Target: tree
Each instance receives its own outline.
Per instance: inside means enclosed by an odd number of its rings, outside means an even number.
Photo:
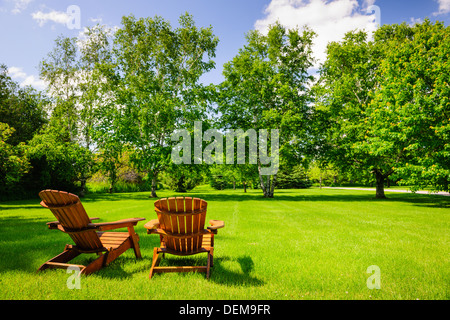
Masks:
[[[321,159],[331,162],[342,171],[357,170],[373,172],[376,182],[376,198],[385,198],[384,184],[391,175],[396,179],[403,177],[405,183],[413,183],[416,187],[432,182],[437,189],[448,189],[448,144],[446,144],[448,128],[448,85],[445,79],[448,74],[447,50],[448,46],[448,30],[439,23],[433,25],[428,20],[412,27],[405,24],[397,25],[385,25],[376,31],[373,40],[369,41],[366,33],[362,31],[349,32],[341,43],[332,43],[328,46],[327,59],[321,69],[319,86],[315,89],[317,93],[315,113],[321,133],[321,146],[318,150]],[[432,168],[439,168],[438,172]]]
[[[285,167],[284,170],[280,171],[278,174],[277,184],[277,188],[282,189],[298,189],[309,188],[313,184],[309,180],[305,168],[302,167],[302,165],[297,165],[293,167]]]
[[[31,168],[29,159],[26,154],[26,144],[33,136],[47,121],[44,109],[47,100],[42,94],[29,87],[22,88],[9,77],[6,65],[0,65],[0,176],[0,198],[3,200],[16,199],[29,196],[29,190],[25,187],[25,182]]]
[[[25,155],[30,160],[31,168],[25,180],[25,187],[29,190],[36,192],[49,188],[74,192],[79,192],[83,197],[85,177],[91,175],[94,168],[92,153],[87,149],[79,145],[68,140],[68,136],[61,138],[60,131],[55,131],[53,127],[46,127],[29,141],[25,149]]]
[[[114,94],[114,81],[111,81],[112,63],[112,52],[113,30],[104,26],[97,25],[91,28],[86,28],[82,38],[78,40],[80,51],[80,71],[84,76],[79,85],[81,93],[78,100],[80,107],[80,118],[85,120],[80,121],[80,133],[87,148],[96,150],[100,171],[106,173],[110,185],[109,192],[112,193],[119,178],[118,173],[120,168],[124,166],[124,161],[129,162],[129,151],[123,141],[119,137],[121,119],[120,114],[120,106]]]
[[[30,167],[29,161],[28,160],[24,153],[24,144],[22,143],[16,146],[12,145],[6,142],[14,132],[14,128],[10,127],[8,124],[0,122],[0,192],[2,195],[7,194],[11,194],[11,187],[14,193],[17,190],[13,187],[18,184],[23,175],[27,173]]]
[[[113,53],[114,73],[110,76],[115,86],[115,94],[120,105],[120,130],[116,133],[119,140],[130,143],[134,149],[132,160],[140,171],[146,171],[152,182],[152,197],[156,197],[156,185],[158,174],[169,165],[172,143],[170,136],[176,130],[184,127],[194,120],[200,120],[205,116],[202,101],[204,97],[204,90],[198,81],[203,74],[214,67],[213,59],[218,40],[212,33],[212,28],[199,28],[195,26],[193,18],[187,14],[180,16],[178,28],[173,29],[169,23],[160,17],[137,19],[131,15],[122,19],[122,27],[116,32]]]
[[[201,165],[183,164],[177,164],[171,163],[165,170],[163,173],[162,183],[168,186],[172,190],[176,192],[186,192],[192,189],[201,183],[203,179],[202,175],[203,171],[203,167]]]
[[[111,84],[105,74],[108,70],[107,66],[111,63],[112,56],[111,45],[113,30],[104,26],[97,25],[91,28],[86,28],[77,42],[80,55],[78,65],[78,92],[76,104],[79,115],[78,120],[78,129],[79,141],[89,150],[94,144],[97,148],[102,147],[104,151],[109,149],[102,143],[108,133],[103,130],[110,124],[113,119],[111,115],[117,107],[112,92]],[[108,146],[113,144],[112,139],[106,139]],[[114,149],[119,149],[119,144],[114,146]],[[110,159],[118,159],[111,156]],[[120,158],[120,151],[117,155]]]
[[[367,39],[367,34],[363,31],[354,31],[346,34],[342,42],[334,42],[329,44],[327,48],[327,59],[321,68],[319,82],[315,89],[316,94],[315,115],[315,120],[318,125],[321,142],[320,147],[316,150],[319,161],[329,162],[344,172],[355,168],[372,172],[376,178],[376,198],[385,198],[384,191],[384,180],[393,173],[391,162],[371,149],[375,147],[368,142],[371,128],[368,124],[369,113],[368,106],[372,99],[372,95],[379,83],[377,72],[378,67],[382,60],[382,51],[379,46]]]
[[[115,102],[111,93],[111,84],[107,81],[107,77],[104,72],[109,70],[104,67],[111,63],[111,48],[110,44],[112,33],[110,29],[99,25],[87,29],[77,38],[71,38],[60,36],[55,40],[55,46],[45,59],[41,61],[40,68],[41,77],[48,82],[48,93],[53,102],[49,129],[59,142],[70,142],[86,148],[85,155],[96,149],[100,149],[106,160],[102,164],[108,163],[110,169],[115,166],[114,161],[118,163],[121,153],[121,142],[111,137],[111,113],[114,114]],[[81,190],[84,191],[86,182],[90,176],[80,176]],[[88,170],[83,170],[79,173],[91,174],[93,167]]]
[[[446,27],[440,22],[433,23],[427,19],[423,23],[412,26],[400,25],[386,26],[375,35],[375,41],[387,41],[389,46],[396,50],[388,50],[380,68],[380,85],[370,106],[370,117],[367,122],[374,128],[369,137],[370,151],[384,157],[390,157],[395,177],[400,179],[401,184],[411,185],[413,190],[430,186],[434,191],[450,191],[450,185],[450,31],[450,27]]]
[[[75,142],[78,136],[77,122],[79,115],[76,108],[76,99],[78,87],[77,74],[79,70],[77,52],[76,38],[69,38],[61,35],[55,41],[55,46],[48,56],[40,62],[40,77],[48,83],[47,91],[53,102],[53,107],[51,111],[52,116],[50,121],[54,127],[58,127],[67,131],[70,141]]]
[[[14,129],[8,137],[8,144],[16,146],[21,142],[25,142],[31,139],[36,131],[38,131],[47,121],[46,115],[44,110],[47,100],[42,94],[29,87],[22,88],[8,76],[8,71],[6,65],[0,65],[0,117],[1,121],[7,124]]]
[[[312,78],[308,73],[308,68],[312,66],[311,47],[313,32],[306,28],[301,34],[298,29],[286,30],[281,24],[277,23],[269,27],[268,34],[264,35],[258,31],[251,31],[246,35],[247,43],[231,61],[225,64],[223,73],[225,80],[220,86],[220,91],[218,102],[222,126],[226,129],[258,130],[263,129],[274,129],[279,131],[281,163],[294,155],[291,151],[293,145],[299,148],[298,140],[305,137],[308,112],[309,93],[307,87]],[[261,171],[262,164],[259,156],[257,163],[261,188],[265,197],[273,197],[276,180],[276,174],[264,176]]]

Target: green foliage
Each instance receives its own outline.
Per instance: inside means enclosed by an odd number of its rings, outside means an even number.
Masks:
[[[78,61],[78,53],[77,49],[76,38],[70,38],[59,35],[55,41],[55,46],[45,59],[41,61],[39,66],[40,72],[40,77],[48,83],[47,92],[52,99],[50,125],[67,131],[70,141],[75,141],[78,136],[78,127],[79,113],[76,106],[79,81],[77,74],[79,70]]]
[[[172,164],[162,173],[161,178],[161,183],[168,188],[176,192],[186,192],[191,190],[198,185],[203,181],[202,170],[202,166],[198,165],[181,164],[179,165]]]
[[[110,79],[114,84],[114,95],[122,106],[119,116],[120,120],[120,129],[112,132],[116,139],[130,143],[134,151],[131,160],[140,171],[147,171],[155,186],[158,174],[169,165],[172,142],[169,137],[176,129],[185,128],[190,121],[203,119],[205,110],[204,90],[198,81],[201,75],[214,67],[214,62],[210,59],[215,56],[215,49],[219,40],[212,34],[212,28],[197,28],[191,15],[185,14],[179,18],[180,27],[173,29],[169,23],[160,17],[136,19],[133,15],[122,18],[122,26],[115,34],[113,53],[113,61],[110,66]],[[155,190],[152,190],[152,196],[156,196]]]
[[[100,149],[95,156],[95,160],[98,168],[97,176],[104,178],[109,183],[108,193],[116,192],[116,184],[121,181],[135,183],[140,183],[142,180],[142,176],[137,173],[131,168],[130,155],[132,151],[123,146],[119,143],[112,142],[109,144],[102,144],[105,148]],[[91,180],[97,180],[93,176]]]
[[[94,168],[93,157],[91,152],[75,143],[59,140],[57,136],[50,131],[44,131],[39,134],[36,134],[26,147],[26,155],[29,160],[32,167],[26,180],[25,187],[30,190],[36,193],[44,189],[49,188],[73,192],[79,192],[82,186],[81,183],[91,175]]]
[[[313,79],[308,73],[308,68],[312,66],[313,60],[311,50],[312,40],[314,33],[307,28],[301,32],[297,29],[286,30],[279,22],[269,27],[267,36],[255,30],[248,33],[246,37],[247,43],[232,60],[225,64],[223,73],[226,80],[220,85],[218,100],[218,110],[221,116],[220,122],[222,127],[226,129],[240,128],[245,131],[249,129],[278,129],[280,134],[280,158],[284,161],[291,160],[299,154],[291,151],[302,146],[297,141],[306,138],[308,115],[310,96],[306,86]],[[273,197],[276,176],[267,178],[260,175],[260,185],[265,197]],[[262,165],[258,160],[258,170]]]
[[[372,128],[367,124],[368,112],[368,105],[372,99],[372,94],[378,82],[377,70],[382,58],[382,50],[372,42],[367,40],[367,34],[362,31],[354,31],[346,34],[343,40],[339,43],[335,42],[329,44],[327,50],[327,59],[321,68],[318,85],[314,89],[316,94],[315,115],[315,122],[317,129],[316,136],[319,142],[316,151],[319,162],[332,163],[334,167],[345,173],[354,170],[367,171],[373,173],[377,172],[381,177],[386,177],[392,174],[390,164],[385,158],[377,156],[362,146],[367,146],[368,133]],[[376,196],[384,197],[382,190]]]
[[[207,173],[207,179],[210,186],[217,190],[231,189],[231,188],[235,189],[238,187],[243,188],[245,193],[248,187],[253,188],[258,188],[259,184],[258,170],[256,165],[243,164],[239,164],[229,165],[231,164],[217,165],[218,164],[209,166],[209,169]]]
[[[301,189],[308,188],[312,186],[312,182],[308,180],[307,174],[305,169],[300,165],[294,166],[296,167],[281,168],[280,172],[277,175],[276,185],[275,187],[279,189]]]
[[[370,106],[370,116],[367,121],[373,128],[368,140],[368,151],[382,158],[392,156],[391,166],[395,173],[395,177],[401,179],[400,184],[411,185],[413,190],[430,186],[434,191],[450,191],[450,89],[449,85],[450,73],[450,27],[445,27],[443,23],[427,21],[413,26],[400,25],[386,26],[376,34],[378,40],[387,42],[390,47],[395,47],[395,50],[389,50],[380,67],[380,89],[374,93],[374,98]],[[400,33],[403,37],[395,36]]]
[[[0,65],[0,101],[1,157],[0,178],[2,195],[27,195],[46,187],[83,191],[86,180],[99,169],[106,179],[111,193],[118,183],[129,183],[120,176],[127,167],[143,180],[133,185],[150,185],[155,197],[159,174],[163,183],[173,190],[183,192],[190,190],[206,176],[213,188],[260,187],[266,197],[273,197],[274,188],[291,188],[308,186],[301,167],[311,162],[310,179],[318,184],[361,183],[376,183],[378,198],[384,198],[384,183],[392,182],[411,186],[412,191],[421,188],[450,191],[450,55],[450,28],[439,22],[432,23],[428,20],[413,26],[405,24],[383,25],[370,37],[363,31],[348,32],[342,40],[328,44],[327,59],[320,69],[320,80],[311,90],[309,86],[313,78],[308,70],[313,63],[311,47],[314,32],[310,30],[286,29],[279,23],[270,26],[266,35],[254,30],[246,34],[246,43],[234,58],[224,65],[223,73],[225,80],[218,86],[200,84],[200,77],[215,67],[214,57],[218,41],[211,28],[196,27],[192,16],[187,13],[179,17],[179,27],[175,28],[161,17],[145,18],[123,17],[121,28],[114,32],[103,26],[88,28],[78,39],[59,36],[52,51],[40,63],[40,76],[49,84],[46,97],[30,88],[21,88],[8,76],[6,66]],[[261,162],[211,167],[197,166],[175,166],[169,157],[174,143],[169,137],[176,129],[187,129],[191,134],[194,120],[203,121],[204,128],[235,129],[278,129],[280,133],[280,170],[277,176],[261,176]],[[211,120],[211,111],[218,116]]]
[[[0,196],[0,200],[4,200],[18,191],[16,187],[25,173],[27,173],[30,167],[28,159],[24,153],[24,144],[22,143],[16,146],[10,145],[7,141],[14,132],[15,130],[5,123],[0,122]]]
[[[217,190],[222,190],[226,189],[233,188],[233,182],[236,186],[236,174],[230,169],[231,165],[211,165],[208,171],[207,178],[209,185],[213,188]]]
[[[8,138],[8,143],[15,146],[21,142],[25,142],[31,139],[36,131],[40,129],[47,121],[43,107],[46,103],[47,99],[30,87],[22,88],[8,76],[7,67],[4,65],[0,65],[0,121],[6,123],[14,129]]]
[[[348,33],[341,43],[329,43],[327,60],[322,67],[319,86],[315,88],[317,95],[315,114],[318,125],[317,135],[322,142],[321,147],[316,149],[319,159],[332,163],[343,172],[363,171],[372,173],[376,180],[377,189],[376,198],[384,198],[384,183],[391,175],[394,180],[403,179],[403,183],[424,187],[430,184],[437,190],[447,190],[450,179],[448,134],[449,126],[449,93],[447,80],[449,75],[448,53],[449,43],[449,28],[440,23],[433,24],[427,20],[412,27],[405,24],[383,26],[375,33],[373,41],[369,41],[367,35],[362,31]]]

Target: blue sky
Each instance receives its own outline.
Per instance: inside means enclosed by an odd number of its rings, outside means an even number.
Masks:
[[[216,69],[203,77],[202,81],[206,83],[219,83],[221,79],[222,65],[231,59],[245,43],[245,33],[255,28],[263,32],[269,24],[277,20],[289,27],[308,25],[318,33],[315,51],[319,59],[324,57],[324,48],[329,41],[338,41],[344,32],[357,28],[364,28],[370,31],[376,28],[376,17],[374,9],[367,13],[367,7],[375,6],[379,8],[381,24],[400,23],[404,21],[408,23],[419,22],[426,18],[443,21],[448,25],[450,21],[450,0],[259,0],[149,0],[145,1],[129,0],[91,0],[87,1],[65,0],[0,0],[0,63],[6,64],[13,79],[23,85],[31,85],[38,89],[43,89],[46,85],[38,78],[38,63],[52,50],[56,37],[61,34],[72,37],[79,35],[83,28],[92,26],[98,23],[110,26],[120,26],[121,17],[132,13],[137,17],[145,17],[159,15],[170,21],[173,26],[177,25],[178,17],[186,11],[193,15],[197,25],[205,27],[211,25],[220,42],[216,52]],[[79,8],[80,26],[71,29],[67,10],[72,4]]]

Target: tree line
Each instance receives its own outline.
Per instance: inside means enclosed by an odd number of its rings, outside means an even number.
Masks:
[[[216,66],[214,60],[219,40],[211,27],[197,27],[192,16],[187,13],[180,17],[177,28],[161,17],[136,18],[132,15],[122,17],[121,28],[113,29],[98,25],[88,29],[77,38],[58,36],[53,49],[39,64],[40,77],[48,84],[45,92],[22,88],[9,77],[6,66],[0,66],[0,194],[2,199],[34,196],[40,190],[48,188],[84,193],[88,179],[98,172],[106,176],[113,192],[124,162],[144,174],[151,188],[151,197],[157,197],[158,180],[166,179],[174,190],[185,191],[196,185],[203,174],[218,188],[238,182],[245,188],[252,186],[260,188],[265,197],[273,197],[275,188],[308,187],[305,168],[318,180],[333,170],[342,175],[375,181],[376,198],[384,198],[384,185],[389,181],[411,186],[412,190],[429,187],[433,190],[449,191],[450,171],[450,58],[450,29],[440,22],[425,21],[412,26],[405,24],[384,25],[371,35],[361,29],[347,33],[341,41],[328,43],[326,59],[315,76],[310,71],[315,61],[312,50],[315,32],[307,27],[287,29],[278,22],[270,26],[266,34],[251,29],[246,35],[246,43],[223,68],[223,81],[217,85],[201,83],[201,77]],[[172,147],[178,142],[171,139],[172,132],[182,129],[194,132],[194,121],[202,121],[202,129],[215,128],[224,132],[233,129],[277,129],[279,133],[280,168],[277,174],[261,176],[262,161],[228,165],[185,164],[175,165],[171,160]],[[226,157],[217,151],[216,157]]]

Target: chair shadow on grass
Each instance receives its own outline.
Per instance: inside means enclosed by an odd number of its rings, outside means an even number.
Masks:
[[[243,286],[260,286],[264,285],[264,281],[251,274],[254,269],[254,263],[251,257],[247,255],[236,257],[222,256],[214,257],[213,267],[211,269],[211,275],[209,281],[222,285]],[[192,257],[175,257],[166,253],[165,258],[161,259],[161,265],[174,266],[197,265],[206,265],[206,257],[202,255],[194,258]],[[229,263],[239,265],[241,271],[230,270],[225,264],[231,264]],[[190,273],[179,273],[180,276],[189,276]],[[159,274],[155,276],[163,276],[163,274]]]
[[[246,286],[260,286],[264,285],[264,281],[256,277],[251,275],[251,274],[254,269],[254,263],[252,259],[248,254],[243,256],[235,257],[231,257],[227,256],[215,258],[214,265],[212,273],[211,280],[219,284],[229,285]],[[240,266],[242,272],[238,272],[227,269],[223,264],[225,261],[234,263],[237,262]]]

